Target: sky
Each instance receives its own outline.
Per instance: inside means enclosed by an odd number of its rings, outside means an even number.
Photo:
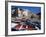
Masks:
[[[25,6],[11,6],[11,9],[14,10],[17,8],[26,9],[30,11],[31,11],[31,12],[36,14],[41,12],[41,7],[33,7],[29,6],[31,7]]]

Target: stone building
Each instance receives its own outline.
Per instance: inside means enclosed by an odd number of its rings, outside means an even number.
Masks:
[[[29,18],[33,19],[34,18],[38,19],[39,16],[26,9],[22,9],[18,8],[19,9],[16,9],[14,14],[16,17],[25,18]]]

